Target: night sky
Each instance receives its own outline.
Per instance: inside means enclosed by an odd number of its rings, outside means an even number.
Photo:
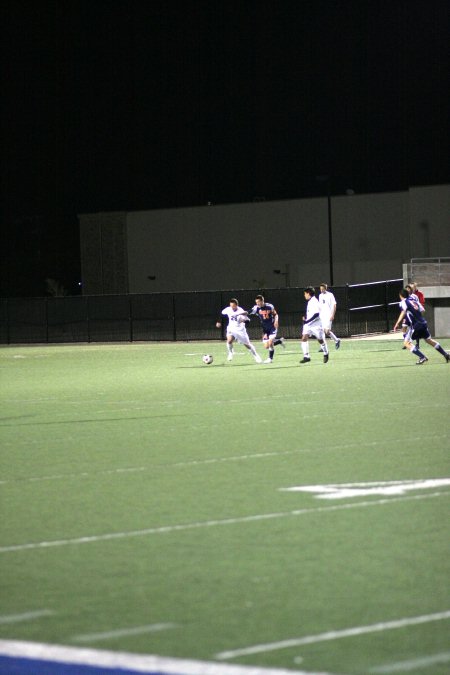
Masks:
[[[331,190],[336,194],[350,187],[359,193],[403,190],[412,185],[450,183],[449,106],[449,67],[450,3],[446,0],[146,0],[29,0],[7,0],[0,11],[2,64],[1,153],[2,296],[45,295],[47,277],[59,280],[70,293],[77,293],[80,270],[77,213],[145,209],[216,203],[298,198],[324,194],[324,186],[315,176],[332,175]]]

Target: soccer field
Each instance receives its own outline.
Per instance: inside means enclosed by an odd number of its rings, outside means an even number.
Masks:
[[[83,647],[98,655],[118,653],[110,668],[125,663],[132,673],[133,655],[157,655],[152,669],[144,658],[141,673],[219,674],[295,672],[346,675],[401,672],[446,675],[450,672],[449,439],[450,368],[436,351],[425,345],[428,364],[415,366],[416,359],[401,348],[401,339],[343,340],[339,351],[331,345],[328,365],[312,342],[310,364],[298,365],[302,356],[299,341],[290,340],[271,365],[258,365],[242,347],[227,364],[225,343],[131,344],[9,347],[0,349],[1,409],[0,673],[66,673],[60,665],[52,672],[36,661],[32,671],[11,656],[14,647],[22,656],[36,656],[28,643],[66,646],[69,663]],[[205,351],[214,355],[213,365],[203,365],[201,357]],[[51,661],[51,648],[41,656]]]

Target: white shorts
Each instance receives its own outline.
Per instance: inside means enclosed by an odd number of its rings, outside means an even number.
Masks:
[[[307,324],[303,326],[302,335],[306,335],[309,337],[315,337],[319,340],[324,340],[324,333],[323,328],[321,324],[315,324],[313,325]]]
[[[324,330],[331,330],[332,325],[332,321],[330,317],[321,317],[321,323]]]
[[[246,328],[244,324],[236,324],[238,325],[229,326],[227,329],[227,336],[231,335],[234,339],[242,344],[246,345],[250,345],[250,339],[247,332]]]

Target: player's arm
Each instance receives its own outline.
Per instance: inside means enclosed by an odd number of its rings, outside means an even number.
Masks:
[[[313,321],[319,317],[319,312],[315,312],[309,319],[305,319],[307,318],[303,317],[303,322],[304,324],[308,324]]]
[[[275,308],[273,308],[274,324],[275,329],[278,329],[279,325],[279,317],[278,313]]]
[[[331,318],[330,316],[331,321],[334,321],[337,305],[337,304],[334,300],[331,313]]]
[[[406,310],[402,310],[393,328],[393,329],[395,332],[402,321],[406,314]]]

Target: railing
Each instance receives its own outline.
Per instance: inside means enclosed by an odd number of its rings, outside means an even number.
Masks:
[[[259,289],[217,291],[131,295],[80,296],[0,299],[0,344],[50,343],[218,340],[223,339],[225,327],[218,331],[214,324],[221,316],[221,310],[229,304],[230,298],[237,297],[244,308],[250,308]],[[388,332],[398,316],[398,293],[404,283],[401,279],[366,284],[336,287],[332,289],[337,301],[337,311],[332,330],[342,337],[356,335]],[[300,332],[301,320],[305,305],[303,287],[263,290],[266,300],[274,304],[280,315],[280,332],[285,338],[297,338]],[[251,337],[257,339],[261,332],[258,320],[252,320],[248,330]]]
[[[450,286],[450,257],[440,257],[438,258],[413,258],[409,264],[405,265],[406,271],[405,279],[409,281],[415,281],[419,287],[440,286]]]

